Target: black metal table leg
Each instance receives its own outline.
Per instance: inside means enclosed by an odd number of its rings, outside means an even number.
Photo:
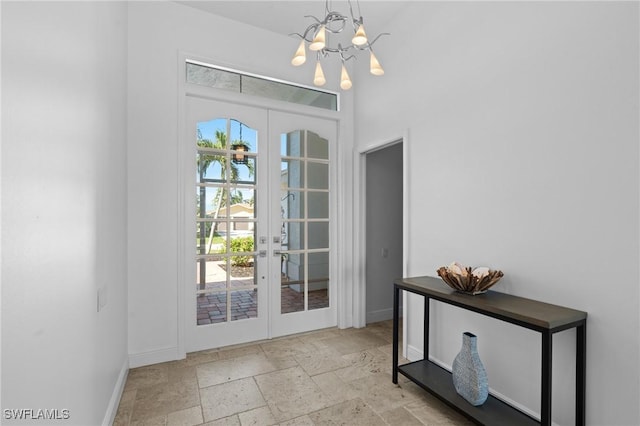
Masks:
[[[546,426],[551,426],[552,385],[552,340],[553,336],[551,332],[547,330],[542,332],[542,355],[541,388],[541,425]]]
[[[424,301],[424,321],[423,328],[424,326],[423,337],[423,360],[429,360],[429,331],[430,309],[430,298],[425,296]]]
[[[393,337],[392,360],[393,364],[392,375],[392,382],[397,385],[398,382],[398,351],[399,335],[398,331],[399,325],[399,308],[400,290],[397,285],[394,284],[394,291],[393,314]]]
[[[578,426],[584,426],[586,421],[585,417],[586,407],[586,327],[586,321],[575,329],[577,337],[576,344],[576,417],[575,424]]]

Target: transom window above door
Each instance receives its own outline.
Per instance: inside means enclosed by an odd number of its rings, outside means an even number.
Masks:
[[[320,108],[335,111],[339,110],[339,94],[302,86],[255,75],[189,60],[186,63],[186,82],[190,83],[271,99],[278,100]]]

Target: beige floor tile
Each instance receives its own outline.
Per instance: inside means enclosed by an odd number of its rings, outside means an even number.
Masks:
[[[420,421],[425,424],[430,425],[451,425],[470,426],[474,424],[464,417],[451,409],[431,395],[427,394],[420,399],[405,405],[404,408]]]
[[[203,424],[202,426],[241,426],[240,420],[239,419],[237,415],[233,415],[228,417],[209,422]]]
[[[184,366],[180,367],[173,365],[169,365],[168,374],[168,381],[171,383],[175,382],[190,381],[196,381],[196,366]]]
[[[234,346],[227,348],[221,348],[218,353],[220,359],[227,359],[236,358],[244,356],[251,355],[264,354],[259,344],[249,344],[247,345]]]
[[[381,417],[377,414],[360,399],[353,399],[310,414],[309,415],[314,424],[331,425],[366,426],[387,426]]]
[[[280,422],[292,419],[326,407],[332,402],[321,390],[318,386],[304,371],[300,366],[261,375],[255,377],[256,381],[274,416]]]
[[[399,407],[394,409],[393,409],[380,413],[380,415],[389,425],[398,426],[420,426],[424,424],[403,407]]]
[[[168,382],[168,367],[167,363],[153,365],[130,369],[126,380],[125,390],[129,390],[166,383]]]
[[[339,355],[341,354],[331,349],[323,349],[312,352],[299,354],[294,357],[297,362],[305,371],[308,375],[313,376],[346,367],[350,364]]]
[[[200,405],[186,409],[167,414],[167,426],[192,426],[199,425],[203,423],[203,418],[201,406]]]
[[[386,374],[391,375],[392,365],[392,361],[391,357],[375,348],[356,353],[345,355],[342,357],[348,364],[348,366],[337,371],[338,375],[345,381],[350,381],[363,378],[368,376],[380,374]]]
[[[264,406],[266,407],[261,407],[238,414],[240,421],[242,426],[270,426],[274,425],[278,423],[273,416],[268,406]]]
[[[317,351],[317,349],[313,344],[307,343],[297,337],[293,338],[287,338],[261,344],[261,347],[265,354],[269,358],[281,358],[296,357],[294,356]]]
[[[314,424],[310,417],[307,415],[303,415],[305,416],[298,417],[294,419],[280,423],[280,426],[314,426]]]
[[[355,353],[381,346],[385,346],[388,342],[373,334],[366,331],[352,331],[341,336],[317,341],[313,343],[320,348],[326,348],[331,349],[343,355]]]
[[[198,405],[200,401],[197,384],[194,380],[186,382],[166,383],[158,385],[141,388],[137,390],[131,421],[133,422],[151,418]]]
[[[405,384],[402,388],[392,383],[389,376],[385,375],[371,375],[348,383],[358,392],[360,396],[375,412],[379,413],[403,406],[413,401],[417,400],[421,397],[417,392],[417,386],[412,383]]]
[[[130,426],[166,426],[167,417],[165,416],[155,416],[157,417],[148,418],[137,421],[130,423]]]
[[[219,419],[226,417],[266,405],[267,404],[253,378],[242,379],[209,387],[200,389],[200,396],[203,412],[204,419],[206,422]]]
[[[330,399],[332,403],[336,403],[350,400],[359,397],[359,392],[348,383],[346,383],[334,372],[328,372],[326,373],[317,375],[312,377],[312,379],[319,387]]]
[[[303,334],[298,338],[305,343],[311,343],[329,338],[333,338],[341,336],[339,330],[335,328],[330,328],[332,329],[327,329]]]
[[[271,361],[263,354],[253,354],[236,358],[221,360],[199,365],[195,368],[200,388],[203,388],[248,377],[273,371],[277,369]]]
[[[123,404],[122,401],[119,406],[114,419],[113,426],[128,426],[130,423],[131,414],[133,410],[133,402],[127,404]]]

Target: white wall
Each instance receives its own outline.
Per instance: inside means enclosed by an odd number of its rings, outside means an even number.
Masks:
[[[128,180],[129,260],[129,349],[133,366],[174,359],[180,356],[179,345],[178,293],[184,291],[185,284],[179,276],[178,245],[183,239],[177,233],[179,209],[178,200],[178,153],[179,104],[183,102],[179,85],[179,53],[183,53],[209,59],[213,64],[309,85],[313,74],[312,60],[301,69],[288,64],[298,44],[295,39],[236,22],[181,5],[164,2],[129,2],[128,88],[129,98],[128,156],[129,160]],[[347,165],[351,163],[351,122],[340,127],[340,161]],[[326,69],[327,89],[336,90],[339,70],[337,66],[335,70]],[[344,109],[352,115],[351,94],[342,97]],[[341,189],[341,199],[351,200],[350,191]],[[342,234],[350,242],[350,228]],[[346,188],[350,188],[349,176],[344,183]],[[274,10],[283,6],[275,1]]]
[[[376,53],[387,73],[381,79],[359,73],[354,79],[364,86],[356,94],[356,141],[361,148],[377,141],[394,140],[409,128],[410,218],[411,226],[408,259],[409,275],[435,275],[436,268],[455,260],[470,265],[484,265],[503,270],[506,275],[494,290],[588,311],[587,400],[587,423],[591,425],[640,425],[639,344],[639,163],[638,84],[639,44],[638,3],[576,2],[555,3],[549,2],[414,2],[384,29],[393,35],[378,43]],[[487,367],[490,387],[535,412],[539,411],[540,344],[538,334],[449,308],[433,307],[432,356],[449,366],[461,345],[461,332],[469,330],[478,335],[480,355]],[[573,425],[573,396],[575,333],[570,331],[555,336],[553,422]],[[408,339],[409,349],[421,350],[421,302],[412,297],[409,304]]]
[[[111,422],[127,368],[126,219],[126,6],[118,2],[2,2],[2,269],[2,409],[69,409],[69,420],[56,420],[56,424],[92,425]],[[97,312],[97,289],[107,293],[107,305]],[[51,423],[41,420],[17,422],[4,419],[3,424]]]

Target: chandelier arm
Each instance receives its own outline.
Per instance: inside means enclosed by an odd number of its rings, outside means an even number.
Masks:
[[[370,47],[373,46],[373,45],[380,37],[388,35],[392,35],[389,33],[382,33],[377,36],[371,41],[367,43],[369,48]]]

